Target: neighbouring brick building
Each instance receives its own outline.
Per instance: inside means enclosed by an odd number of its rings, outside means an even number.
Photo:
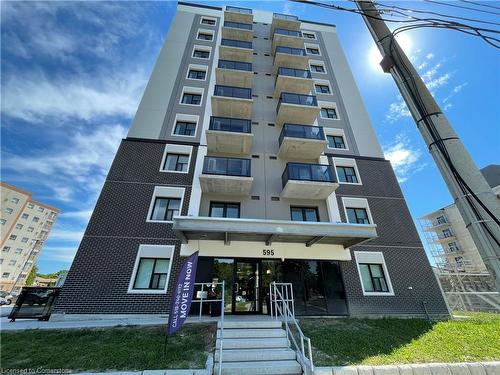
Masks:
[[[61,314],[166,314],[172,285],[184,258],[199,250],[197,281],[226,280],[228,313],[268,313],[267,298],[271,280],[292,282],[297,315],[368,315],[445,316],[449,313],[390,164],[385,160],[333,26],[305,20],[292,16],[232,7],[221,8],[179,3],[177,12],[127,137],[122,141],[54,311]]]

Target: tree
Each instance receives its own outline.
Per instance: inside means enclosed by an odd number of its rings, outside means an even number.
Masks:
[[[32,286],[34,281],[37,274],[38,268],[36,265],[34,265],[31,270],[26,280],[26,282],[25,286]]]

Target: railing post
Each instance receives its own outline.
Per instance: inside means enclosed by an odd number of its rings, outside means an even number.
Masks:
[[[272,290],[272,283],[273,283],[272,281],[269,285],[269,296],[270,302],[269,306],[270,314],[271,318],[273,318],[273,307]]]
[[[224,317],[225,297],[225,279],[224,281],[223,279],[222,284],[221,311],[221,318],[220,337],[220,341],[219,362],[219,369],[218,374],[221,375],[222,373],[222,362],[223,346],[224,326]]]
[[[291,294],[292,310],[293,317],[295,318],[294,300],[293,288],[293,287],[294,286],[290,285]]]
[[[199,321],[203,320],[202,319],[202,309],[203,299],[203,295],[204,283],[202,283],[201,286],[201,295],[200,299],[199,316]]]

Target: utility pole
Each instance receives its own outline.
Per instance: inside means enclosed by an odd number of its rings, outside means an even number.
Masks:
[[[495,277],[496,287],[500,293],[500,226],[498,222],[500,215],[500,201],[495,195],[475,164],[459,138],[408,58],[398,44],[391,32],[382,19],[379,12],[371,0],[356,0],[356,5],[361,12],[364,20],[383,57],[381,64],[384,72],[391,74],[397,85],[435,162],[443,177],[452,196],[488,270]],[[474,195],[482,202],[482,206],[475,200]],[[464,183],[471,189],[464,188]]]

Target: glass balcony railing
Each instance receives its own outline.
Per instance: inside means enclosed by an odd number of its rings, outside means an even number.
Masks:
[[[218,68],[227,69],[237,70],[246,71],[252,71],[252,64],[250,63],[237,61],[227,60],[219,60],[218,63]]]
[[[222,157],[206,156],[204,160],[203,170],[203,174],[220,175],[232,176],[245,177],[251,177],[251,159],[232,158]]]
[[[212,116],[210,120],[209,130],[222,131],[242,133],[251,133],[251,120],[235,118],[221,117],[216,117]]]
[[[281,53],[295,55],[302,56],[306,56],[306,52],[305,49],[299,48],[288,47],[282,46],[277,46],[276,49],[276,53]]]
[[[215,85],[214,95],[217,96],[231,97],[238,98],[247,99],[251,99],[252,96],[251,89],[247,88],[237,87],[231,86]]]
[[[282,103],[309,106],[318,106],[317,100],[315,96],[291,93],[281,93],[277,108],[277,113]]]
[[[246,14],[252,14],[252,9],[239,7],[230,6],[226,6],[226,11],[230,12]]]
[[[253,26],[252,24],[243,23],[230,21],[224,21],[224,27],[235,28],[239,29],[252,30]]]
[[[284,14],[277,13],[273,13],[273,18],[277,18],[279,19],[288,20],[297,21],[298,19],[298,17],[296,16]]]
[[[335,174],[332,166],[328,165],[315,164],[299,163],[287,163],[284,171],[282,175],[282,187],[286,187],[285,186],[289,180],[295,180],[317,182],[325,182],[336,183]]]
[[[300,31],[284,29],[275,29],[274,32],[276,34],[291,36],[296,37],[302,37],[302,33]]]
[[[279,67],[277,76],[287,76],[301,78],[312,78],[311,72],[310,70],[298,69],[293,68]]]
[[[243,41],[239,40],[229,39],[221,39],[221,45],[226,46],[241,48],[252,49],[252,42]],[[304,53],[305,55],[305,50]]]
[[[319,140],[325,140],[325,136],[324,134],[323,127],[315,126],[311,126],[295,124],[284,124],[279,137],[279,144],[281,147],[284,137],[300,138],[304,139]]]

